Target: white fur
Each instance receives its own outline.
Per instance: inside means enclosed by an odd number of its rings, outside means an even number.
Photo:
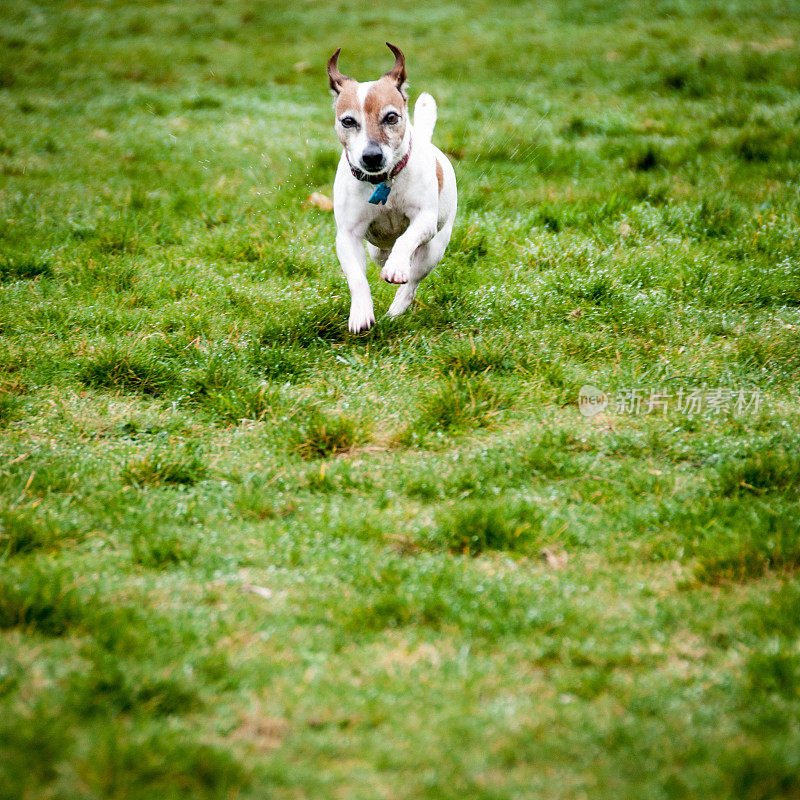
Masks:
[[[434,99],[429,93],[422,93],[416,101],[414,109],[414,129],[418,138],[427,142],[431,141],[433,132],[437,119],[437,107]]]
[[[392,167],[408,152],[409,136],[412,141],[411,155],[405,167],[394,179],[386,205],[374,205],[367,202],[376,187],[353,177],[344,151],[338,166],[333,189],[334,211],[337,226],[336,251],[351,292],[349,330],[354,333],[368,329],[375,321],[372,297],[366,275],[366,258],[364,242],[373,223],[386,226],[408,218],[408,227],[398,235],[390,235],[381,242],[382,247],[367,241],[367,248],[371,257],[381,268],[380,277],[390,283],[401,284],[388,311],[389,316],[398,316],[412,304],[419,283],[440,261],[450,240],[457,207],[456,175],[446,156],[430,142],[436,119],[436,104],[431,94],[423,93],[415,104],[413,126],[409,123],[402,143],[389,162]],[[372,83],[365,83],[358,86],[358,97],[361,107]],[[443,170],[443,188],[439,193],[436,168],[437,160]]]

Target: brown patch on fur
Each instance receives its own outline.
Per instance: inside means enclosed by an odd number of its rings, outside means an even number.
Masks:
[[[357,91],[358,83],[352,79],[346,79],[337,96],[335,102],[335,112],[337,116],[348,109],[357,111],[359,106],[358,102]]]
[[[438,159],[436,161],[436,172],[438,187],[439,194],[441,194],[444,179],[443,170],[441,165]]]
[[[371,87],[364,100],[364,113],[367,132],[370,140],[382,143],[387,143],[396,136],[402,137],[405,131],[406,117],[406,101],[392,78],[388,75],[382,77]],[[402,119],[396,126],[381,126],[381,112],[387,105],[392,105],[402,112]]]

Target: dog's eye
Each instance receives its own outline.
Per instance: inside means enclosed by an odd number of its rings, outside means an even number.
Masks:
[[[357,127],[357,122],[353,117],[347,116],[341,119],[341,123],[344,128],[353,128]]]
[[[383,122],[384,124],[393,125],[397,124],[399,120],[399,115],[394,112],[390,112],[384,117]]]

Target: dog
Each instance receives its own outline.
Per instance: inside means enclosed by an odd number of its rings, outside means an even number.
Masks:
[[[363,240],[373,261],[381,268],[380,278],[399,287],[387,313],[393,318],[403,313],[412,304],[420,281],[440,262],[450,240],[457,209],[456,175],[447,157],[430,142],[438,114],[434,98],[428,93],[421,94],[414,107],[413,126],[408,114],[407,76],[404,55],[396,46],[386,43],[395,57],[394,67],[377,80],[360,83],[338,71],[339,47],[328,60],[327,71],[334,99],[335,129],[343,148],[334,181],[333,200],[336,227],[336,252],[349,287],[351,300],[348,328],[353,334],[369,329],[375,322],[373,302],[366,273],[367,265]]]

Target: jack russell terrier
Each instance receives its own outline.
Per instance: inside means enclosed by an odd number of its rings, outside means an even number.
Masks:
[[[427,92],[420,95],[414,107],[414,125],[409,118],[405,60],[402,51],[386,42],[395,57],[395,66],[378,80],[360,83],[338,70],[339,47],[329,60],[326,68],[334,97],[335,129],[343,148],[333,187],[334,214],[337,226],[336,251],[352,295],[348,329],[354,333],[369,329],[375,321],[372,297],[366,275],[366,256],[362,242],[365,238],[370,256],[381,268],[380,278],[390,283],[400,284],[387,313],[395,318],[411,305],[420,282],[439,263],[450,240],[457,207],[457,191],[454,171],[446,156],[430,142],[437,117],[436,102]]]

